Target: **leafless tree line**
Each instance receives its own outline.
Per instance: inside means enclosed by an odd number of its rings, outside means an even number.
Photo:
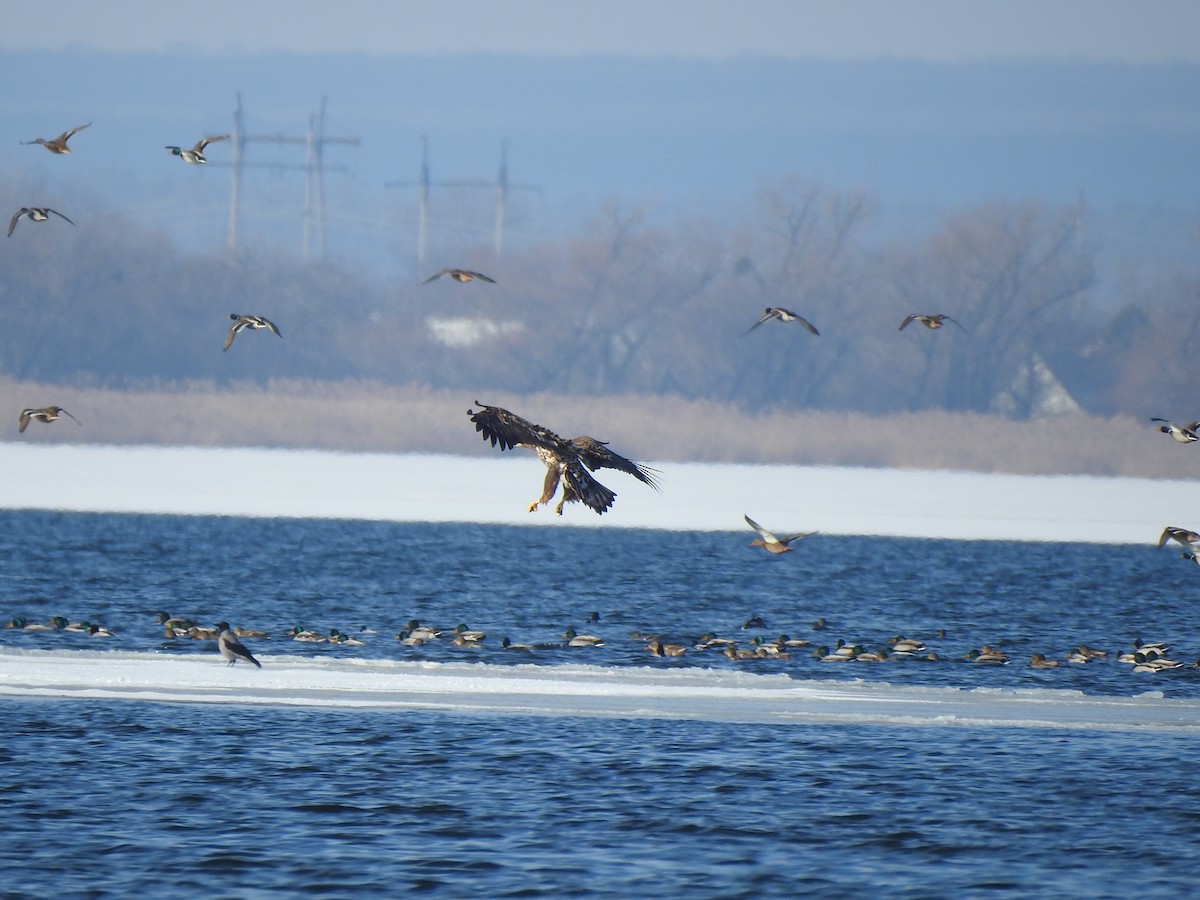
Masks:
[[[335,267],[306,265],[283,254],[184,256],[164,237],[113,211],[94,227],[21,226],[0,251],[0,378],[126,390],[167,383],[227,387],[283,379],[359,383],[495,394],[560,393],[575,396],[672,396],[755,412],[820,411],[881,415],[930,410],[999,414],[1020,420],[1044,414],[1048,379],[1089,414],[1200,418],[1192,388],[1190,356],[1200,329],[1200,272],[1170,271],[1102,309],[1094,298],[1097,251],[1086,239],[1086,208],[1047,208],[1035,202],[991,203],[950,214],[933,232],[881,240],[874,235],[875,202],[865,194],[788,181],[766,187],[743,222],[662,224],[644,209],[611,206],[563,238],[491,261],[485,249],[470,249],[437,265],[467,265],[493,275],[498,284],[438,282],[420,285],[429,272],[386,283]],[[223,354],[220,348],[231,312],[267,315],[280,326],[284,341],[248,334]],[[819,337],[793,323],[773,321],[747,331],[768,306],[790,309],[819,328]],[[962,328],[897,328],[913,312],[949,314]],[[0,186],[0,196],[18,205],[13,189]]]

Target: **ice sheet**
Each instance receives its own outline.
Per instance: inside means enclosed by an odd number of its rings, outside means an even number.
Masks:
[[[1097,730],[1162,730],[1200,733],[1200,700],[1165,698],[1155,691],[1128,697],[1093,697],[1070,691],[921,688],[857,682],[801,681],[784,676],[709,670],[614,669],[589,666],[552,666],[315,659],[261,654],[262,670],[240,664],[229,668],[218,655],[178,657],[150,653],[0,650],[0,696],[74,698],[183,703],[239,704],[356,709],[370,708],[412,713],[434,710],[468,713],[697,719],[786,725],[875,723],[908,726],[977,726],[1044,727]]]
[[[1138,543],[1155,541],[1166,523],[1191,527],[1195,488],[1192,482],[1074,476],[1021,476],[883,469],[651,463],[663,470],[661,495],[622,474],[605,470],[600,479],[619,494],[613,509],[601,517],[575,503],[560,519],[547,509],[526,513],[527,504],[540,492],[544,470],[533,454],[521,451],[488,457],[358,454],[305,451],[0,443],[0,466],[9,474],[0,485],[0,507],[216,515],[354,518],[399,521],[440,521],[577,526],[742,531],[745,512],[774,530],[925,537]]]

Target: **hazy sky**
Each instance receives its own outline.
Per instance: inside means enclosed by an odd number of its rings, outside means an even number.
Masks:
[[[51,49],[80,45],[108,51],[152,51],[251,52],[276,49],[303,52],[429,53],[485,51],[563,55],[602,53],[719,58],[746,54],[791,57],[861,58],[878,56],[934,60],[1032,57],[1130,61],[1200,61],[1200,4],[1194,0],[663,0],[344,0],[336,4],[309,0],[209,0],[191,5],[157,0],[56,0],[51,4],[1,0],[2,49]]]

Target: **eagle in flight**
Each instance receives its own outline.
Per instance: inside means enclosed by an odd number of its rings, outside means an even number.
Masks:
[[[656,477],[658,470],[639,464],[609,450],[606,443],[585,435],[568,440],[541,426],[530,422],[503,408],[485,405],[475,401],[478,410],[469,409],[468,414],[482,436],[503,451],[516,447],[526,447],[535,451],[547,468],[542,494],[527,507],[532,512],[553,499],[561,482],[562,496],[554,512],[561,516],[565,502],[581,502],[600,515],[609,509],[615,500],[615,493],[594,479],[590,472],[603,468],[615,469],[631,475],[656,490],[661,490]]]

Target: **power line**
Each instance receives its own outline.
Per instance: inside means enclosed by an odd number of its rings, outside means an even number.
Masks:
[[[278,133],[272,134],[246,134],[241,95],[238,91],[231,139],[233,147],[230,212],[228,234],[228,247],[235,251],[238,241],[240,196],[243,170],[247,168],[302,169],[306,172],[305,204],[303,218],[302,254],[305,261],[309,260],[312,226],[315,218],[318,226],[319,256],[324,261],[326,247],[326,227],[323,176],[326,169],[323,158],[325,144],[357,145],[361,142],[357,136],[326,136],[325,131],[326,98],[322,97],[319,112],[310,116],[308,131],[301,136]],[[244,158],[247,144],[252,142],[287,144],[303,144],[306,148],[306,158],[303,166],[283,163],[247,163]]]
[[[508,140],[502,142],[500,166],[496,183],[475,179],[433,182],[430,177],[428,141],[424,135],[421,139],[422,151],[419,181],[386,182],[385,187],[418,187],[418,227],[416,252],[418,269],[424,271],[426,260],[431,187],[482,188],[496,190],[496,206],[494,223],[493,244],[496,257],[500,257],[503,247],[506,210],[509,192],[514,189],[541,191],[538,186],[511,183],[508,176],[507,157]]]

